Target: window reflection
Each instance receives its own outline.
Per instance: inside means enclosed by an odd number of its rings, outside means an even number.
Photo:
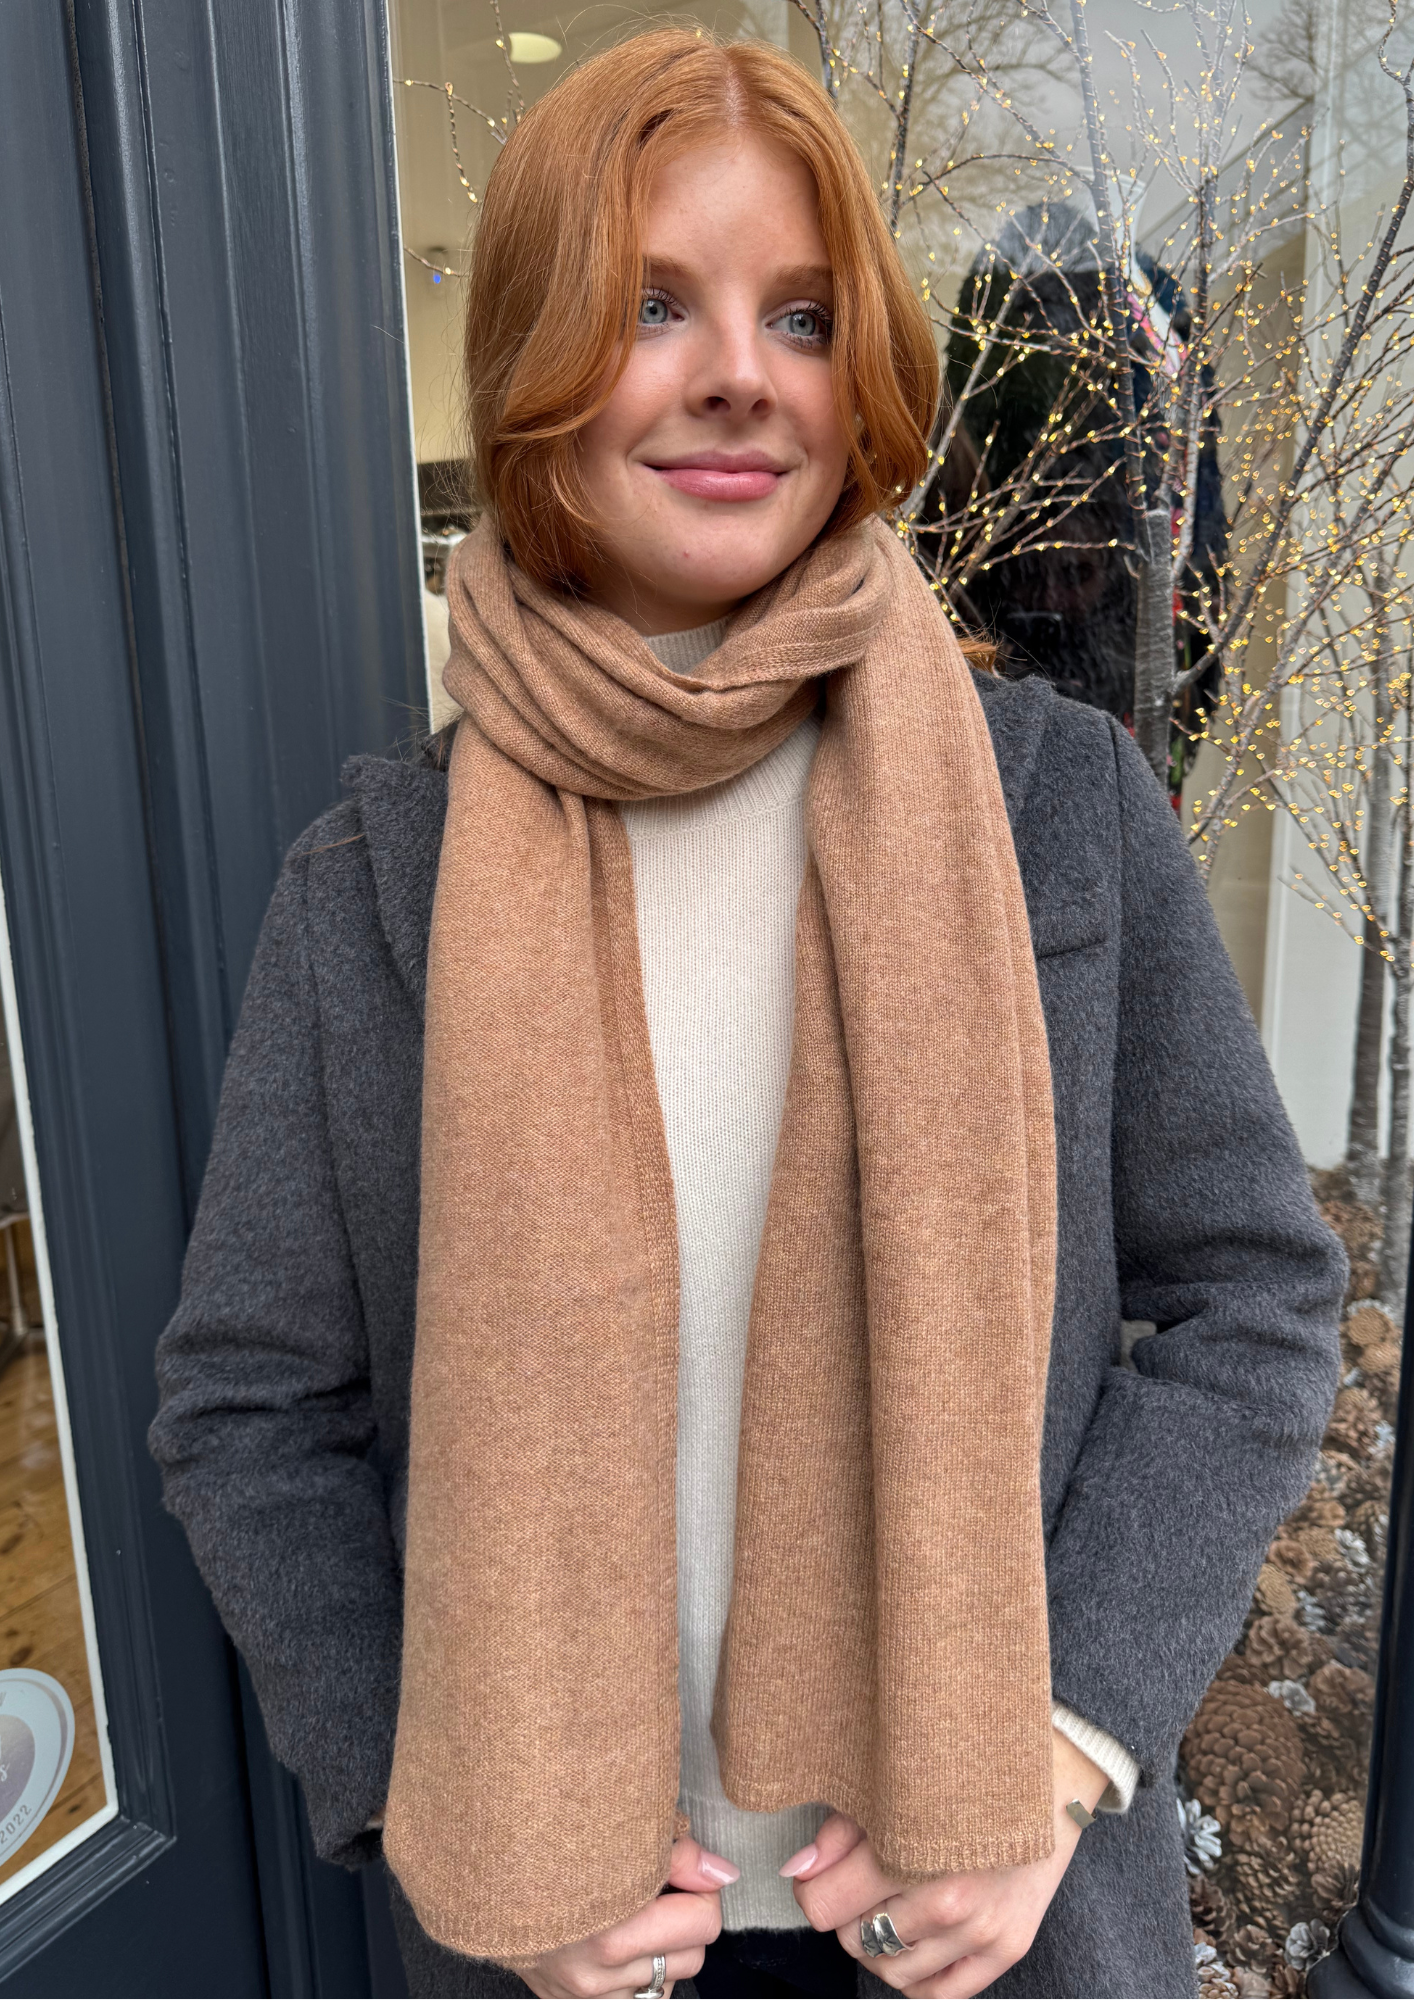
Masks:
[[[9,1896],[112,1816],[115,1810],[86,1587],[66,1471],[68,1433],[62,1395],[50,1357],[48,1287],[43,1267],[43,1233],[26,1163],[26,1106],[22,1069],[12,1045],[12,1007],[0,1019],[0,1899]]]
[[[921,40],[911,6],[756,2],[672,11],[724,33],[766,35],[826,80],[871,165],[905,262],[934,314],[945,387],[932,475],[907,512],[917,554],[963,623],[996,642],[1000,672],[1044,672],[1064,692],[1136,725],[1136,670],[1146,615],[1164,626],[1145,654],[1176,677],[1166,744],[1161,714],[1151,757],[1184,821],[1327,1216],[1351,1255],[1339,1396],[1309,1492],[1274,1538],[1241,1634],[1184,1738],[1177,1784],[1203,1993],[1296,1993],[1357,1889],[1383,1580],[1409,1222],[1410,1004],[1414,955],[1414,628],[1408,609],[1408,437],[1414,434],[1414,301],[1402,290],[1336,396],[1341,413],[1292,512],[1289,485],[1399,190],[1406,139],[1401,93],[1378,63],[1386,7],[1205,0],[1164,10],[1164,57],[1156,60],[1152,8],[1113,0],[1093,23],[1093,83],[1107,133],[1116,313],[1107,323],[1100,231],[1074,56],[1028,12],[988,0],[943,0]],[[393,0],[395,99],[413,399],[435,700],[446,631],[439,599],[448,551],[469,525],[459,398],[460,273],[475,206],[507,124],[581,56],[655,14],[610,3],[559,16],[477,0]],[[1174,572],[1143,612],[1135,546],[1141,532]],[[1227,625],[1277,521],[1279,552],[1241,629]],[[1406,63],[1414,43],[1403,6],[1390,60]]]

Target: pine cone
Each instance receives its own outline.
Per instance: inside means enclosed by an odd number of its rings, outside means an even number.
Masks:
[[[1303,1716],[1297,1719],[1303,1740],[1306,1782],[1328,1796],[1334,1796],[1359,1780],[1360,1773],[1352,1761],[1348,1742],[1327,1729],[1321,1734],[1321,1724],[1316,1716]]]
[[[1378,1604],[1372,1604],[1363,1617],[1345,1620],[1332,1637],[1331,1643],[1336,1660],[1342,1665],[1359,1669],[1372,1676],[1377,1665],[1380,1630],[1380,1612]]]
[[[1236,1854],[1234,1869],[1236,1891],[1235,1900],[1246,1917],[1274,1935],[1285,1935],[1289,1926],[1290,1912],[1298,1891],[1298,1876],[1290,1851],[1278,1841],[1267,1854],[1247,1851]]]
[[[1234,1854],[1239,1851],[1254,1855],[1275,1866],[1291,1859],[1289,1832],[1277,1830],[1259,1808],[1249,1803],[1235,1802],[1230,1815],[1230,1847]]]
[[[1310,1876],[1313,1897],[1322,1919],[1331,1924],[1354,1902],[1358,1886],[1365,1811],[1359,1800],[1348,1794],[1338,1794],[1328,1800],[1316,1793],[1305,1800],[1294,1844],[1305,1860]]]
[[[1361,1359],[1366,1385],[1386,1421],[1393,1423],[1396,1411],[1401,1362],[1401,1350],[1393,1344],[1366,1350]]]
[[[1379,1241],[1382,1228],[1378,1214],[1355,1200],[1342,1175],[1332,1174],[1313,1183],[1320,1192],[1320,1211],[1343,1244],[1350,1262],[1350,1283],[1346,1288],[1346,1298],[1374,1298],[1378,1276],[1371,1252]]]
[[[1382,1341],[1361,1350],[1361,1367],[1367,1377],[1389,1375],[1397,1377],[1401,1363],[1401,1345],[1397,1340]]]
[[[1222,1674],[1211,1685],[1183,1740],[1182,1753],[1190,1788],[1226,1830],[1232,1824],[1233,1806],[1251,1807],[1279,1831],[1287,1826],[1301,1788],[1303,1759],[1302,1740],[1294,1720],[1283,1704],[1260,1688]]]
[[[1259,1925],[1248,1923],[1234,1934],[1228,1958],[1264,1973],[1269,1973],[1281,1956],[1280,1948],[1269,1932]]]
[[[1199,1990],[1200,2000],[1240,2000],[1239,1988],[1231,1972],[1222,1960],[1216,1959],[1199,1967]]]
[[[1347,1511],[1357,1510],[1364,1501],[1375,1500],[1387,1509],[1390,1496],[1392,1468],[1392,1446],[1387,1446],[1380,1451],[1373,1453],[1348,1476],[1344,1484],[1342,1496]]]
[[[1390,1345],[1399,1346],[1399,1331],[1392,1319],[1380,1308],[1370,1305],[1362,1305],[1347,1316],[1341,1331],[1355,1348],[1363,1353],[1372,1348]]]
[[[1254,1595],[1255,1601],[1265,1614],[1290,1617],[1295,1610],[1296,1600],[1292,1583],[1284,1571],[1270,1562],[1265,1562],[1260,1570]]]
[[[1304,1584],[1308,1581],[1313,1565],[1313,1560],[1302,1541],[1291,1535],[1280,1534],[1270,1545],[1267,1557],[1268,1563],[1278,1568],[1295,1584]]]
[[[1313,1674],[1307,1686],[1320,1712],[1338,1720],[1355,1741],[1367,1738],[1374,1705],[1374,1682],[1368,1673],[1347,1668],[1334,1661],[1329,1661]]]
[[[1296,1538],[1313,1565],[1320,1564],[1339,1564],[1342,1560],[1340,1547],[1335,1537],[1335,1526],[1307,1526],[1301,1529]],[[1345,1517],[1342,1508],[1341,1520],[1336,1526],[1343,1526]]]
[[[1357,1902],[1360,1874],[1358,1865],[1343,1861],[1316,1871],[1311,1878],[1312,1895],[1317,1908],[1324,1919],[1333,1926]]]
[[[1256,1668],[1259,1680],[1264,1685],[1272,1680],[1304,1679],[1307,1674],[1331,1658],[1330,1643],[1321,1635],[1311,1633],[1292,1619],[1267,1615],[1257,1619],[1250,1628],[1244,1646],[1243,1657]]]
[[[1389,1515],[1387,1506],[1371,1499],[1361,1502],[1348,1517],[1351,1530],[1360,1536],[1368,1551],[1373,1565],[1382,1570],[1386,1558]]]
[[[1326,1446],[1358,1458],[1365,1458],[1373,1448],[1382,1411],[1368,1391],[1357,1387],[1340,1389],[1336,1396],[1334,1410],[1325,1435]]]
[[[1338,1793],[1329,1797],[1316,1790],[1307,1794],[1293,1815],[1289,1835],[1293,1850],[1310,1871],[1342,1859],[1353,1859],[1358,1866],[1363,1835],[1364,1808],[1356,1797],[1348,1793]]]
[[[1313,1483],[1306,1496],[1287,1518],[1282,1530],[1284,1536],[1299,1536],[1304,1529],[1323,1527],[1332,1529],[1344,1525],[1345,1508],[1341,1498],[1329,1487],[1317,1481]]]
[[[1277,1964],[1270,1976],[1269,1984],[1271,1994],[1282,2000],[1293,2000],[1294,1996],[1305,1995],[1305,1974],[1284,1963]]]
[[[1335,1562],[1317,1564],[1305,1588],[1323,1609],[1327,1629],[1334,1632],[1348,1624],[1359,1625],[1368,1613],[1372,1600],[1371,1579],[1368,1572],[1357,1574],[1350,1570],[1342,1557]]]
[[[1316,1476],[1335,1497],[1343,1500],[1345,1483],[1349,1476],[1357,1470],[1361,1461],[1344,1452],[1331,1449],[1323,1449],[1318,1453]]]
[[[1381,1239],[1382,1225],[1378,1211],[1353,1198],[1341,1169],[1322,1174],[1314,1183],[1321,1215],[1339,1237],[1348,1254],[1352,1256],[1371,1250]]]
[[[1378,1265],[1374,1260],[1356,1256],[1350,1259],[1350,1276],[1346,1294],[1346,1301],[1351,1304],[1372,1299],[1377,1295],[1379,1286]]]
[[[1195,1928],[1193,1935],[1193,1952],[1195,1969],[1198,1975],[1200,2000],[1238,2000],[1238,1989],[1232,1974],[1220,1955],[1213,1940],[1200,1929]]]
[[[1225,1956],[1232,1940],[1233,1917],[1228,1898],[1213,1877],[1203,1874],[1189,1879],[1189,1898],[1191,1919],[1194,1925],[1209,1937]]]
[[[1307,1782],[1330,1798],[1339,1793],[1350,1793],[1364,1784],[1367,1769],[1374,1683],[1369,1673],[1332,1660],[1312,1674],[1306,1686],[1316,1706],[1314,1713],[1295,1719],[1305,1750]]]

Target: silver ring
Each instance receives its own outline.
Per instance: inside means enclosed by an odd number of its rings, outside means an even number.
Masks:
[[[634,1993],[633,2000],[664,2000],[666,1973],[666,1957],[660,1953],[653,1956],[651,1980],[649,1986]]]
[[[860,1935],[862,1948],[871,1959],[883,1954],[897,1956],[913,1948],[901,1939],[887,1911],[880,1911],[872,1916],[860,1918]]]
[[[887,1911],[880,1911],[874,1917],[873,1922],[876,1936],[884,1953],[891,1956],[897,1956],[913,1948],[901,1939]]]

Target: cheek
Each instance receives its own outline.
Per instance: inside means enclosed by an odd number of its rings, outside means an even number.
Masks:
[[[836,412],[832,382],[827,369],[822,369],[801,386],[796,408],[797,432],[804,440],[823,481],[834,481],[842,485],[847,470],[849,443]]]
[[[586,482],[592,489],[623,475],[627,455],[651,433],[668,393],[661,364],[655,368],[652,348],[646,344],[635,351],[604,409],[580,432],[581,461]]]

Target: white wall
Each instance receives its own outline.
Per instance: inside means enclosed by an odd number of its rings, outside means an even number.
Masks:
[[[1298,872],[1312,873],[1311,850],[1288,814],[1274,815],[1264,983],[1260,1021],[1264,1045],[1308,1164],[1321,1168],[1336,1165],[1344,1154],[1352,1086],[1355,1025],[1362,948],[1328,915],[1290,885]]]

